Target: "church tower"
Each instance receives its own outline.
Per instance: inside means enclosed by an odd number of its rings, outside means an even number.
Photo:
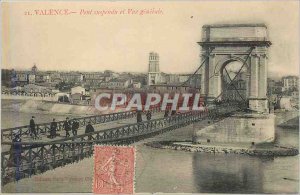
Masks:
[[[159,57],[158,53],[152,52],[150,52],[149,55],[149,61],[148,78],[148,85],[154,85],[160,83],[160,79],[159,62]]]
[[[35,65],[31,68],[31,72],[34,74],[36,74],[38,70],[36,64],[33,64]]]

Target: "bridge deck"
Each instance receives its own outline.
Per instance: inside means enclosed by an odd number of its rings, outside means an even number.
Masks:
[[[113,128],[118,127],[129,124],[133,124],[136,123],[136,117],[133,118],[123,119],[104,123],[96,124],[93,125],[95,131],[99,131]],[[66,134],[64,130],[57,132],[59,135],[54,138],[53,139],[49,138],[49,132],[40,134],[38,138],[39,139],[34,139],[29,135],[23,136],[22,141],[23,142],[46,142],[57,141],[66,138]],[[77,135],[81,135],[85,134],[85,126],[82,126],[78,129],[77,134]],[[163,113],[155,113],[152,115],[152,119],[156,119],[161,118],[163,117]],[[70,135],[70,137],[73,137],[72,132],[73,131],[69,131]],[[144,115],[143,117],[144,121],[146,120]]]
[[[108,122],[131,118],[135,118],[137,113],[136,111],[127,111],[123,112],[117,112],[106,114],[100,115],[96,115],[84,117],[76,118],[77,119],[79,123],[79,127],[85,127],[89,122],[93,125],[99,124],[103,124]],[[12,141],[12,139],[16,136],[14,135],[19,135],[22,140],[25,136],[25,139],[30,137],[31,131],[29,125],[24,125],[26,126],[22,126],[11,128],[5,129],[1,129],[1,141],[3,142]],[[50,134],[50,129],[51,123],[47,123],[37,124],[36,123],[35,128],[39,135],[40,134]],[[66,121],[58,121],[57,124],[57,132],[62,132],[61,135],[65,134],[64,129],[64,122]],[[158,107],[155,107],[151,108],[152,115],[154,115],[154,113],[161,112],[160,108]]]

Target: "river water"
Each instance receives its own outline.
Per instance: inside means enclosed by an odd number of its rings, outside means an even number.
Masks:
[[[204,193],[294,193],[298,192],[299,175],[298,156],[286,157],[266,158],[252,157],[247,155],[221,154],[195,153],[180,151],[153,149],[142,145],[139,149],[137,156],[136,192],[175,192]],[[284,140],[290,145],[292,143],[297,145],[299,136],[295,131],[286,132]]]
[[[165,192],[208,193],[297,193],[299,180],[299,156],[267,158],[253,157],[246,155],[222,154],[194,153],[190,152],[151,148],[143,145],[138,145],[136,159],[136,175],[135,192]],[[91,192],[91,182],[83,182],[80,186],[76,187],[71,183],[66,183],[60,187],[58,185],[47,183],[39,185],[39,189],[29,185],[34,185],[30,179],[24,179],[17,183],[9,184],[9,192]],[[64,168],[65,172],[53,170],[40,175],[38,177],[48,177],[52,173],[57,177],[63,177],[67,174],[75,176],[89,177],[93,174],[92,158],[84,160],[84,164],[76,163],[81,166],[85,167],[84,171],[80,171],[76,164]],[[278,142],[283,145],[299,147],[299,136],[298,129],[284,129],[277,127]],[[23,125],[27,123],[31,115],[30,113],[14,113],[3,111],[1,121],[3,126],[9,127],[14,124]],[[52,118],[54,115],[36,115],[40,122],[45,122]],[[63,115],[55,118],[65,117]]]
[[[155,149],[144,146],[139,146],[137,158],[136,189],[137,192],[178,192],[201,193],[299,193],[299,156],[279,157],[259,157],[244,155],[197,153],[181,151]],[[299,148],[299,128],[291,129],[276,127],[276,132],[277,142],[279,145]],[[278,113],[275,121],[287,120],[289,114],[283,113]]]
[[[136,188],[136,192],[166,192],[211,193],[298,193],[299,189],[299,156],[266,158],[267,157],[257,157],[245,155],[197,153],[181,151],[155,149],[144,146],[139,146],[137,157]],[[277,141],[279,145],[296,147],[299,148],[299,133],[298,129],[284,129],[276,126]],[[286,116],[284,115],[277,118],[279,119]]]

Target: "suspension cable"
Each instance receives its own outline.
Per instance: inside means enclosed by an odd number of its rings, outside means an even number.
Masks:
[[[200,69],[204,64],[208,58],[210,54],[213,50],[215,48],[212,47],[210,51],[208,53],[206,57],[202,62],[200,65],[192,75],[190,75],[188,79],[180,85],[182,87],[183,86],[190,81],[191,78],[195,76],[195,75]]]
[[[234,87],[238,94],[245,103],[246,101],[239,92],[238,90],[234,84],[233,82],[232,86]],[[226,73],[230,80],[231,83],[232,81],[228,72],[226,68],[227,67],[224,68]]]

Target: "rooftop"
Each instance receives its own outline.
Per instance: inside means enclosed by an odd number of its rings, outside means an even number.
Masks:
[[[181,83],[175,83],[169,84],[165,84],[161,83],[163,84],[154,84],[150,86],[166,87],[189,87],[189,85]]]
[[[241,24],[215,24],[207,25],[203,25],[203,28],[209,28],[207,27],[217,28],[232,27],[264,27],[268,28],[267,27],[265,24],[261,23],[252,23],[248,24],[245,23]]]
[[[129,80],[130,80],[130,78],[124,77],[120,77],[118,78],[114,78],[107,82],[125,82]]]

